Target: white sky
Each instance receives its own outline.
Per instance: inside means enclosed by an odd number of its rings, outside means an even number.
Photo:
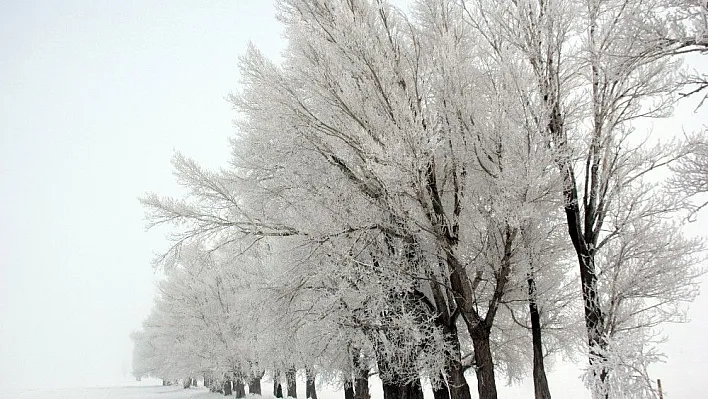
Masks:
[[[175,148],[211,167],[225,165],[229,151],[227,139],[232,133],[233,113],[223,97],[238,88],[237,61],[250,39],[271,58],[276,57],[283,44],[270,0],[151,1],[117,1],[95,0],[32,1],[0,2],[0,377],[0,390],[11,390],[31,383],[46,386],[96,385],[118,380],[130,371],[131,343],[127,334],[138,328],[151,307],[155,275],[149,263],[155,251],[165,247],[159,233],[144,234],[143,211],[136,198],[147,192],[175,193],[169,160]],[[672,397],[702,397],[708,384],[703,380],[706,370],[708,297],[703,295],[691,310],[692,323],[667,328],[671,341],[665,346],[670,362],[655,369]],[[582,391],[573,371],[551,375],[551,390],[562,397]]]

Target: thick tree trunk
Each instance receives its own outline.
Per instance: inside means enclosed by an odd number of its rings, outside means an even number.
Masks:
[[[382,381],[384,399],[423,399],[423,392],[419,378],[407,383],[393,382],[386,382]]]
[[[232,388],[231,381],[230,379],[226,379],[223,383],[223,392],[224,396],[228,396],[232,395]]]
[[[470,388],[464,375],[464,369],[460,361],[453,361],[449,363],[448,376],[447,382],[449,391],[450,399],[471,399],[471,395]]]
[[[260,395],[262,394],[261,381],[261,377],[256,376],[258,375],[253,375],[250,379],[248,383],[248,388],[249,394],[253,394]]]
[[[411,380],[404,376],[403,372],[413,370],[400,370],[397,368],[403,366],[398,364],[394,365],[389,364],[388,360],[384,354],[378,354],[377,360],[383,391],[383,399],[423,399],[423,393],[419,377]],[[402,364],[409,364],[409,367],[415,367],[415,362],[405,362]]]
[[[535,399],[551,399],[551,396],[545,371],[542,341],[542,336],[540,316],[536,300],[537,296],[535,280],[533,274],[534,273],[530,273],[527,280],[529,293],[529,305],[531,322],[533,355],[533,376]]]
[[[233,382],[233,386],[234,396],[237,398],[244,398],[246,394],[245,391],[245,387],[243,381],[239,378],[238,378]]]
[[[450,399],[471,399],[471,394],[470,389],[464,374],[464,369],[461,360],[460,344],[458,336],[458,331],[454,321],[450,320],[448,324],[443,328],[452,347],[450,354],[446,361],[447,385]]]
[[[297,398],[296,369],[290,367],[286,372],[287,393],[288,397]]]
[[[494,369],[489,337],[489,331],[484,330],[471,333],[473,343],[477,380],[477,384],[479,399],[497,399],[497,392]]]
[[[344,382],[344,398],[347,399],[353,399],[355,398],[354,385],[352,380],[347,378]]]
[[[356,374],[354,385],[355,391],[355,399],[370,399],[369,381],[368,380],[369,370],[359,370]]]
[[[316,387],[315,380],[315,374],[312,368],[306,368],[306,398],[311,399],[317,399]]]

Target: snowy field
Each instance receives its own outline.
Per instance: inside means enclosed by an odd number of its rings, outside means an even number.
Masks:
[[[22,391],[11,393],[0,393],[0,399],[208,399],[224,398],[223,394],[209,392],[209,390],[201,386],[185,389],[180,386],[140,385],[138,386],[102,387],[82,388],[44,389]],[[257,398],[266,399],[274,399],[274,396],[260,396]],[[332,399],[340,396],[325,395],[325,399]],[[246,398],[253,398],[250,394]],[[235,398],[231,396],[228,398]]]
[[[131,381],[115,381],[112,386],[81,388],[67,388],[15,389],[6,392],[0,387],[0,399],[210,399],[225,398],[222,394],[212,393],[200,385],[203,381],[199,381],[200,386],[185,389],[180,386],[161,386],[160,380],[150,379],[141,382]],[[559,370],[549,374],[549,380],[558,392],[564,392],[563,397],[577,399],[590,399],[587,392],[570,370]],[[505,387],[502,382],[499,387],[499,398],[533,398],[533,388],[530,381],[525,381],[520,384]],[[343,399],[344,395],[341,390],[326,384],[320,384],[317,389],[318,399]],[[370,381],[371,399],[382,399],[383,394],[379,380],[374,375]],[[304,381],[298,380],[298,396],[304,399]],[[471,390],[472,398],[476,398],[476,382],[468,377]],[[265,392],[272,387],[272,381],[264,378],[261,386]],[[424,399],[433,399],[431,390],[429,386],[424,386]],[[247,395],[247,399],[275,399],[272,395],[255,396]]]
[[[49,390],[38,390],[19,392],[8,394],[0,394],[0,398],[5,399],[107,399],[161,399],[214,398],[223,397],[223,395],[212,393],[203,387],[184,389],[179,386],[129,386],[123,387],[68,388]]]

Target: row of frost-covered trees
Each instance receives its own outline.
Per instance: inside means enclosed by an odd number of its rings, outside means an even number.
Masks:
[[[694,196],[708,191],[708,154],[704,132],[651,131],[646,120],[671,116],[681,97],[706,95],[706,73],[681,66],[685,56],[705,60],[708,49],[708,5],[702,0],[414,0],[407,14],[382,0],[280,0],[277,7],[287,43],[281,64],[272,63],[253,47],[241,59],[242,90],[229,98],[238,114],[230,164],[214,172],[179,154],[174,157],[175,174],[187,193],[178,199],[151,194],[142,199],[151,225],[168,225],[173,245],[159,260],[167,275],[151,315],[136,335],[136,372],[169,379],[199,376],[216,385],[259,393],[264,372],[284,382],[293,397],[296,372],[307,376],[307,397],[315,397],[314,377],[343,384],[347,398],[368,399],[368,378],[377,373],[386,399],[421,399],[421,378],[432,382],[435,399],[497,398],[497,383],[532,375],[536,398],[550,398],[554,388],[546,381],[546,366],[555,356],[568,356],[587,365],[584,380],[595,399],[656,397],[646,366],[662,357],[657,348],[660,323],[684,319],[685,305],[697,294],[704,244],[683,234],[683,225],[700,210]],[[477,381],[471,389],[464,375]]]

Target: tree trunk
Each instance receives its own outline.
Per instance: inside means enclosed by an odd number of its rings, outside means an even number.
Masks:
[[[297,387],[296,378],[296,369],[290,368],[286,371],[287,395],[292,398],[297,398],[297,392],[296,385]]]
[[[413,370],[397,370],[402,365],[391,365],[384,354],[377,354],[377,360],[383,391],[383,399],[424,399],[419,377],[412,380],[405,378],[404,372]],[[410,367],[415,367],[414,363],[403,362]]]
[[[283,396],[282,391],[282,387],[280,381],[280,372],[276,370],[276,371],[273,372],[273,395],[277,398],[282,398]]]
[[[423,399],[423,393],[420,381],[419,379],[413,379],[415,380],[405,383],[391,381],[387,382],[382,381],[384,399]]]
[[[439,378],[439,384],[435,385],[434,384],[432,388],[433,392],[433,399],[450,399],[450,395],[447,383],[444,378],[443,374],[441,373],[438,378]]]
[[[464,375],[464,369],[461,362],[461,349],[458,330],[456,325],[457,313],[454,309],[455,304],[454,299],[442,291],[441,287],[437,284],[431,284],[431,289],[435,305],[435,313],[437,313],[435,320],[436,325],[441,328],[447,340],[450,344],[450,354],[446,356],[445,373],[448,377],[446,380],[441,372],[440,379],[441,382],[439,387],[433,387],[433,392],[435,399],[471,399],[471,395],[469,387]],[[446,270],[445,264],[440,262],[440,270]],[[431,272],[430,277],[435,279],[435,274]]]
[[[529,293],[529,305],[531,322],[533,355],[533,376],[535,399],[551,399],[551,396],[545,371],[543,350],[542,343],[542,336],[540,316],[536,300],[537,296],[535,280],[532,272],[530,272],[527,280]]]
[[[261,385],[261,377],[256,376],[258,375],[253,375],[250,379],[248,383],[248,388],[249,394],[253,394],[260,395],[262,394]]]
[[[355,394],[353,386],[353,383],[351,379],[346,379],[344,382],[344,398],[347,399],[355,399]]]
[[[604,216],[600,214],[595,206],[585,205],[583,218],[580,212],[580,204],[586,204],[587,198],[580,199],[572,160],[565,153],[568,149],[567,138],[560,101],[557,92],[552,94],[550,88],[544,88],[543,92],[545,101],[550,111],[548,126],[548,131],[560,155],[555,161],[561,173],[563,180],[563,195],[565,202],[564,208],[569,236],[577,256],[581,280],[581,289],[584,307],[586,331],[588,336],[589,352],[589,361],[591,365],[606,362],[601,352],[608,345],[601,331],[604,322],[604,315],[600,306],[599,297],[597,289],[597,272],[595,266],[595,250],[598,237],[593,228]],[[607,370],[601,367],[601,371],[595,376],[603,387],[607,376]],[[593,166],[591,170],[591,185],[596,186],[597,169]],[[608,398],[606,392],[602,397]],[[589,187],[591,192],[595,187]],[[598,145],[593,141],[593,146]]]
[[[196,378],[192,378],[191,380],[192,382],[192,386],[196,387],[198,386],[198,382]]]
[[[353,348],[351,352],[352,360],[352,364],[354,368],[354,391],[355,399],[370,399],[369,384],[368,385],[369,370],[368,361],[362,359],[360,350],[357,348]]]
[[[359,370],[356,374],[354,385],[355,391],[355,399],[370,399],[369,382],[368,380],[369,370]]]
[[[184,389],[186,389],[190,388],[192,384],[191,379],[192,378],[185,378],[184,380],[183,378],[183,383],[182,385]]]
[[[315,380],[315,374],[312,368],[306,368],[306,399],[317,399],[316,387]]]
[[[464,369],[461,360],[461,351],[457,328],[453,320],[450,320],[443,328],[452,347],[450,353],[446,361],[446,372],[448,376],[447,381],[447,395],[451,399],[471,399],[471,395],[470,388],[464,375]],[[443,394],[439,391],[438,395]]]
[[[477,380],[477,384],[479,399],[497,399],[497,391],[495,378],[494,367],[490,345],[489,332],[487,329],[479,329],[471,333],[473,343]]]
[[[231,381],[230,379],[226,379],[223,383],[223,392],[224,396],[228,396],[232,395],[232,388]]]
[[[245,387],[243,381],[239,378],[233,382],[234,388],[234,396],[237,398],[244,398],[245,396]]]

